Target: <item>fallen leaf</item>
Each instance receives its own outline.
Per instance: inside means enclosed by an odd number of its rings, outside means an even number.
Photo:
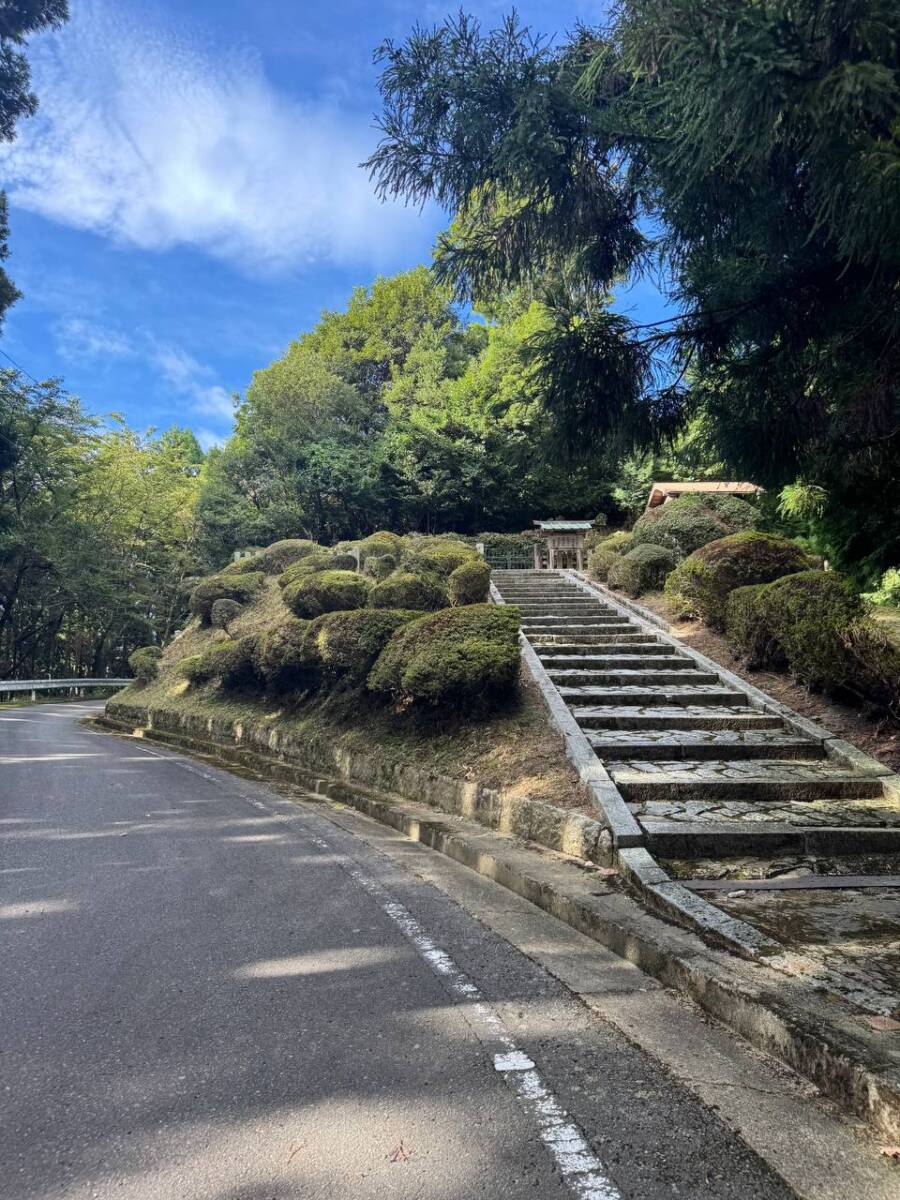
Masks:
[[[305,1143],[298,1143],[291,1146],[289,1155],[287,1161],[291,1162],[294,1156],[303,1149],[305,1148]]]
[[[389,1161],[393,1163],[409,1161],[412,1156],[412,1152],[406,1148],[402,1140],[401,1140],[396,1147],[392,1150],[388,1156]]]
[[[881,1154],[889,1158],[900,1161],[900,1146],[883,1146],[881,1149]]]

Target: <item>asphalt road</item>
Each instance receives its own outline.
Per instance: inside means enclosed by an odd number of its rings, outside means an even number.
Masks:
[[[98,705],[51,704],[0,711],[0,1074],[0,1195],[6,1200],[50,1197],[151,1200],[331,1200],[509,1198],[612,1200],[774,1200],[794,1194],[714,1113],[613,1027],[591,1017],[556,979],[428,882],[329,818],[326,810],[155,747],[90,730],[78,720]]]

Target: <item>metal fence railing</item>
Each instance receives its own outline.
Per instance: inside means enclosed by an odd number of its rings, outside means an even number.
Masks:
[[[128,678],[116,678],[92,678],[13,680],[0,680],[0,699],[23,694],[30,694],[32,699],[36,699],[39,692],[63,691],[78,695],[87,690],[123,687],[134,681]]]

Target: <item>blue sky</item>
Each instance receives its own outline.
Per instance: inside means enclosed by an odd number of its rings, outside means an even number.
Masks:
[[[37,378],[60,376],[93,413],[120,412],[134,427],[189,425],[207,446],[226,436],[232,424],[232,398],[326,307],[342,307],[353,286],[425,261],[446,214],[378,203],[359,164],[378,137],[371,123],[378,106],[372,50],[384,37],[402,38],[416,21],[437,21],[457,5],[372,0],[70,0],[74,19],[61,32],[34,39],[29,52],[41,111],[19,127],[17,143],[1,151],[3,184],[10,195],[12,253],[7,268],[24,295],[8,316],[0,347]],[[603,3],[517,3],[522,18],[546,33],[599,18]],[[662,301],[649,284],[643,284],[623,303],[646,320],[660,316]],[[478,0],[465,6],[491,25],[510,5]]]

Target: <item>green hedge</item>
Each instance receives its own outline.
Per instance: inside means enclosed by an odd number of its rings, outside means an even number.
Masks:
[[[484,561],[480,559],[464,563],[449,574],[448,589],[452,606],[461,606],[486,602],[490,588],[490,569]]]
[[[659,545],[642,544],[635,547],[626,553],[615,558],[608,570],[607,579],[610,587],[622,590],[632,597],[638,597],[646,592],[660,589],[663,585],[667,575],[675,568],[677,560],[674,552]]]
[[[758,523],[759,517],[755,507],[736,497],[720,496],[685,495],[645,512],[636,522],[632,531],[634,544],[657,544],[674,551],[678,557],[685,557],[707,543],[738,532],[753,529]]]
[[[162,655],[161,647],[154,645],[137,648],[128,656],[128,664],[136,680],[146,684],[157,677],[159,660]]]
[[[355,609],[364,606],[373,587],[371,580],[358,573],[341,570],[326,570],[296,579],[285,587],[283,593],[284,602],[297,617],[311,618],[327,612]]]
[[[369,688],[402,703],[424,708],[454,710],[462,715],[482,714],[502,703],[514,693],[518,677],[520,657],[518,638],[519,610],[511,606],[474,605],[438,612],[414,621],[396,632],[379,657],[369,676]]]
[[[261,635],[257,640],[255,665],[267,688],[276,693],[311,690],[319,684],[319,664],[317,656],[308,643],[307,635],[311,622],[289,617],[278,626]]]
[[[203,624],[210,624],[212,605],[219,599],[229,599],[241,603],[248,601],[261,587],[264,577],[261,572],[250,572],[230,576],[216,575],[200,582],[191,594],[189,605],[189,609],[192,614],[198,616]]]
[[[448,599],[447,592],[440,582],[429,575],[400,571],[373,586],[368,599],[369,607],[383,609],[395,609],[429,611],[440,609],[446,606]]]
[[[666,582],[666,593],[682,616],[699,616],[714,628],[723,629],[726,622],[726,602],[730,591],[744,586],[767,583],[781,577],[809,570],[814,562],[799,545],[782,537],[751,531],[746,531],[710,542],[694,552],[676,568]]]
[[[379,654],[397,629],[420,616],[417,612],[382,609],[362,609],[354,611],[335,612],[322,615],[311,622],[306,635],[305,644],[308,657],[315,660],[325,686],[360,686],[364,683]]]

